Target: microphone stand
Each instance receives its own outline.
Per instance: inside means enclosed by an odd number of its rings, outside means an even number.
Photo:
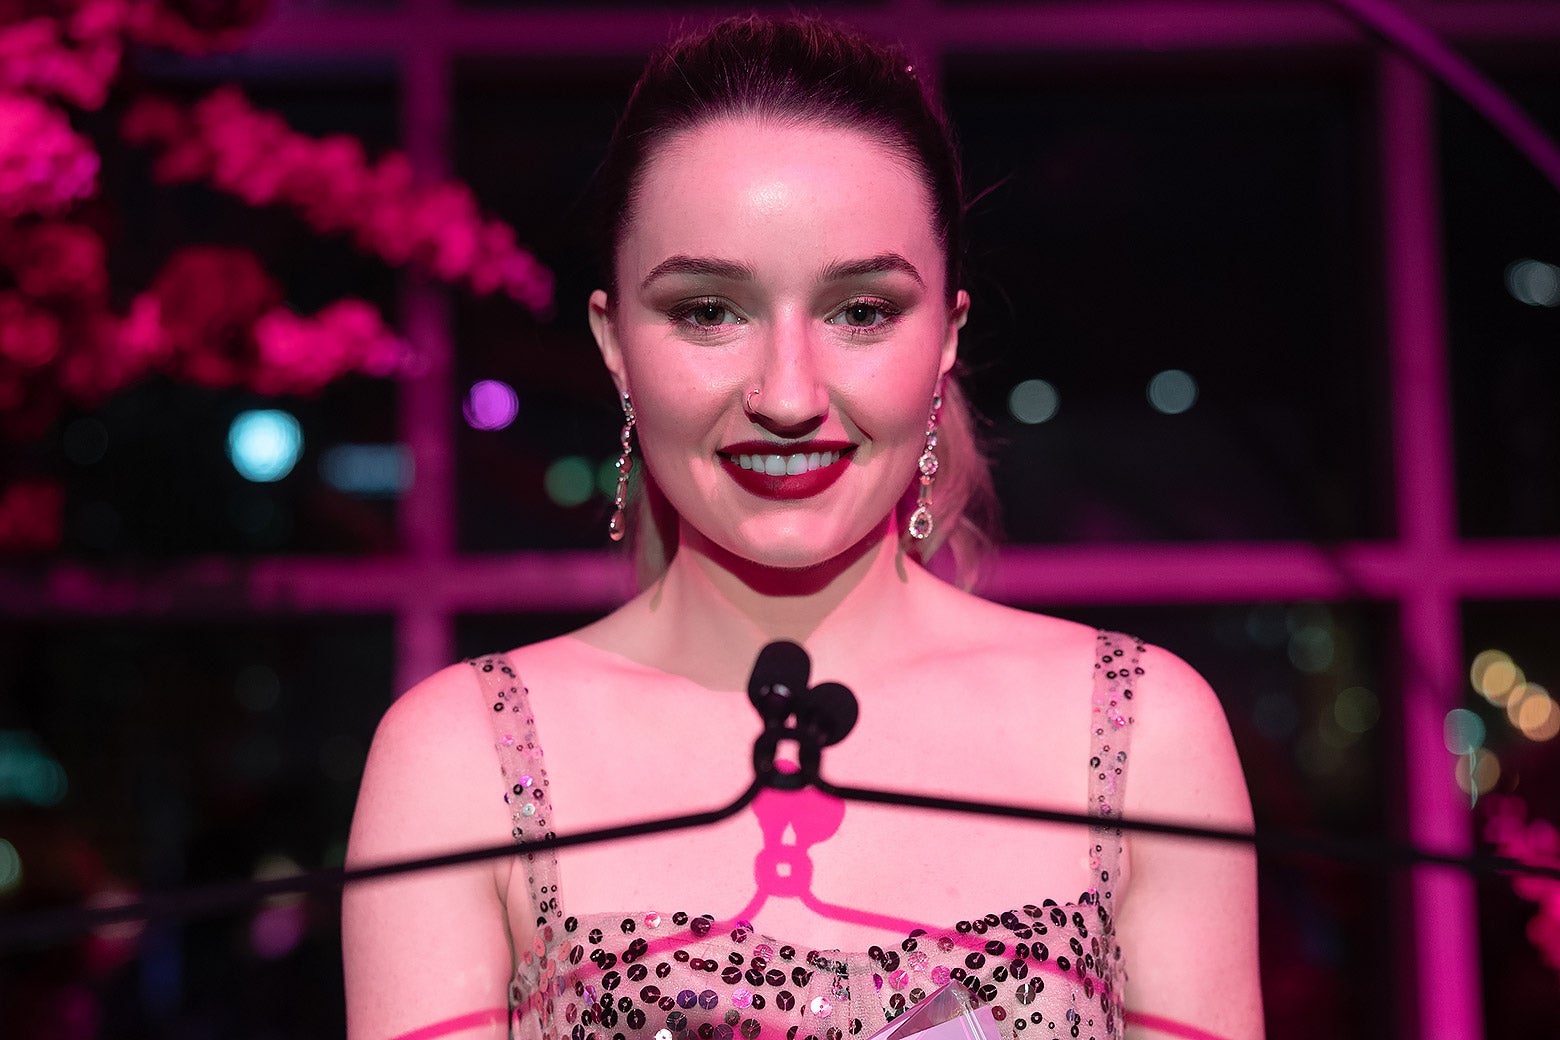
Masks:
[[[1426,850],[1406,843],[1272,830],[1249,832],[1123,817],[1104,818],[1083,813],[834,784],[820,774],[822,748],[838,743],[851,731],[860,713],[851,690],[833,681],[809,687],[810,660],[803,648],[792,642],[775,642],[761,650],[749,681],[749,698],[766,724],[753,749],[754,778],[747,788],[727,804],[711,809],[517,843],[512,842],[426,857],[351,868],[327,868],[281,878],[217,882],[152,893],[135,902],[107,907],[77,907],[33,912],[0,920],[0,954],[45,945],[105,926],[139,920],[178,919],[236,909],[276,895],[333,893],[346,885],[372,879],[528,853],[545,852],[709,825],[730,818],[748,807],[765,788],[797,790],[810,785],[831,796],[850,801],[1085,826],[1104,826],[1129,831],[1252,846],[1262,853],[1343,861],[1373,868],[1399,869],[1419,865],[1446,866],[1477,874],[1512,874],[1560,881],[1560,868],[1482,853],[1467,856]],[[799,766],[794,772],[777,769],[775,753],[785,741],[797,745]]]

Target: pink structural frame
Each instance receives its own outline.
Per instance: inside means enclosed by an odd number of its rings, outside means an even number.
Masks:
[[[1461,698],[1463,655],[1458,604],[1464,599],[1560,598],[1560,540],[1472,540],[1458,538],[1437,177],[1434,88],[1422,72],[1381,49],[1332,4],[1278,0],[1071,0],[943,5],[935,0],[889,0],[835,13],[870,30],[900,38],[934,73],[947,53],[1063,54],[1228,53],[1356,51],[1375,54],[1385,292],[1398,536],[1323,548],[1305,543],[1207,543],[1008,547],[983,587],[992,598],[1020,605],[1183,603],[1369,599],[1397,604],[1404,667],[1401,812],[1408,838],[1428,848],[1457,852],[1471,847],[1470,815],[1448,780],[1440,718]],[[427,364],[401,385],[398,432],[414,459],[415,481],[398,505],[403,551],[376,558],[205,558],[142,571],[63,561],[40,569],[0,568],[0,617],[175,619],[321,613],[388,614],[396,621],[398,690],[406,688],[453,658],[455,617],[463,613],[602,612],[632,594],[632,578],[622,558],[611,551],[461,555],[456,544],[454,346],[447,298],[439,288],[408,278],[403,292],[403,325]],[[713,8],[646,9],[570,6],[509,10],[460,7],[449,0],[407,0],[391,9],[334,8],[284,1],[249,49],[258,59],[390,59],[401,69],[403,145],[424,177],[446,173],[454,62],[471,56],[637,55],[665,38],[669,26],[709,18]],[[1405,1035],[1469,1038],[1482,1036],[1477,914],[1472,883],[1455,873],[1423,868],[1412,875],[1413,936],[1407,936]],[[1416,24],[1453,46],[1548,43],[1560,54],[1560,5],[1518,0],[1447,0],[1409,5]],[[1390,4],[1340,0],[1339,5],[1391,15]]]

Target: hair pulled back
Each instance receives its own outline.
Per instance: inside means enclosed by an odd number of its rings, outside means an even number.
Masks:
[[[647,164],[658,146],[674,135],[720,118],[743,117],[783,120],[862,132],[898,154],[921,178],[929,192],[936,236],[944,251],[947,299],[950,306],[963,283],[964,209],[960,163],[950,127],[902,48],[869,40],[857,32],[817,18],[767,18],[751,15],[726,19],[708,29],[679,38],[652,55],[630,97],[594,179],[597,251],[604,267],[609,299],[616,303],[616,252],[635,208]],[[938,452],[940,463],[932,501],[937,523],[932,536],[918,543],[905,538],[905,547],[925,562],[946,542],[953,551],[960,583],[970,584],[991,540],[996,510],[990,474],[977,442],[974,416],[951,374],[943,388]],[[648,479],[638,497],[634,545],[640,586],[651,584],[664,570],[676,545],[676,514]]]

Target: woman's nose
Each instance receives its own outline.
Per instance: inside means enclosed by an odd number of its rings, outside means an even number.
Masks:
[[[820,363],[816,333],[804,317],[788,317],[773,324],[765,345],[764,361],[744,401],[748,415],[755,422],[776,435],[792,437],[805,435],[821,425],[829,409],[829,394]]]

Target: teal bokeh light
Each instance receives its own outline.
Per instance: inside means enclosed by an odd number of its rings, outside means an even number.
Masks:
[[[260,484],[279,481],[292,471],[298,460],[303,446],[302,430],[298,420],[288,412],[276,409],[242,411],[232,421],[227,436],[227,454],[234,467],[246,479]]]

